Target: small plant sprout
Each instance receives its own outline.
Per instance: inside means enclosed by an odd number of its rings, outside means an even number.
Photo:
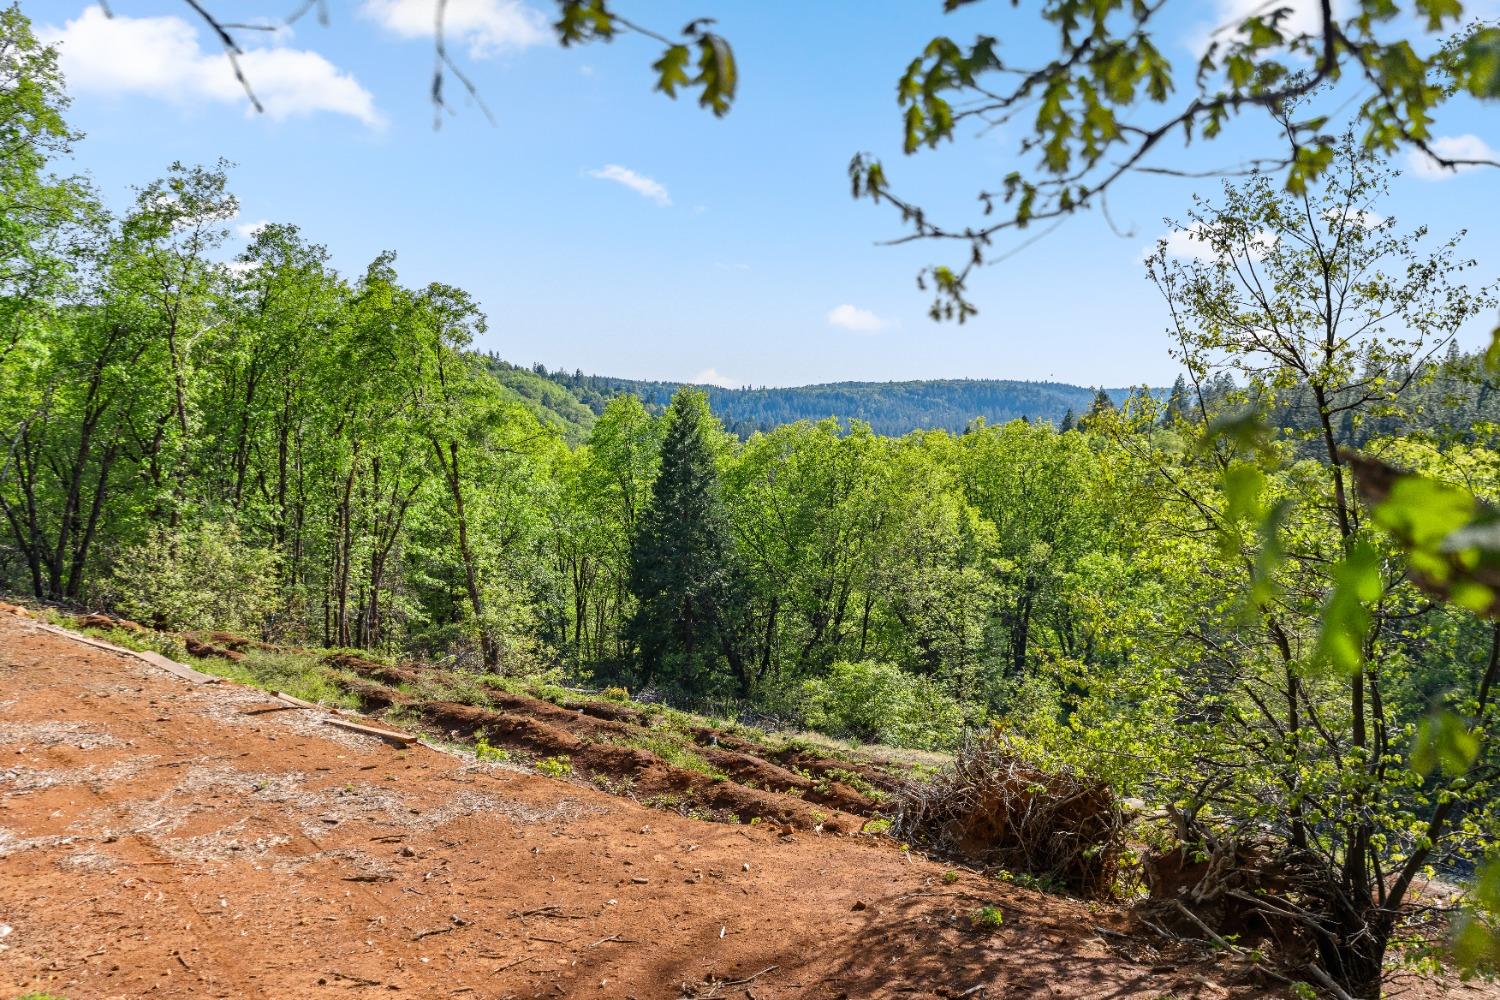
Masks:
[[[970,925],[979,930],[996,930],[1003,926],[1004,920],[1003,913],[999,907],[992,905],[984,905],[970,914]]]
[[[955,870],[950,869],[945,871],[942,876],[942,880],[944,884],[951,885],[955,883],[959,880],[959,873]]]

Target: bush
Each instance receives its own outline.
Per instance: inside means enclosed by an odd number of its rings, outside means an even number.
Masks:
[[[261,632],[276,608],[279,558],[274,551],[244,543],[235,524],[205,522],[189,528],[155,530],[145,541],[120,552],[110,581],[117,598],[112,602],[126,616],[148,621],[156,627],[177,630],[225,629]]]
[[[962,732],[963,713],[959,703],[931,679],[907,674],[893,664],[871,661],[833,663],[828,676],[807,681],[802,685],[803,717],[808,727],[841,738],[928,750],[948,749],[957,744]]]

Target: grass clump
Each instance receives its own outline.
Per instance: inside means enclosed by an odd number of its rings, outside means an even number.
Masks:
[[[639,749],[649,751],[671,765],[701,774],[716,780],[723,780],[726,776],[674,734],[657,729],[648,733],[626,740],[624,744]]]

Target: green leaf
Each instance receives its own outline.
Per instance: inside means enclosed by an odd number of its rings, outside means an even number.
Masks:
[[[1461,47],[1457,58],[1456,75],[1459,82],[1471,95],[1483,99],[1500,99],[1500,28],[1491,27],[1476,32]]]
[[[1379,555],[1369,543],[1359,542],[1333,569],[1334,585],[1325,604],[1316,656],[1318,661],[1329,665],[1339,672],[1352,674],[1362,669],[1364,661],[1364,645],[1370,628],[1370,615],[1366,605],[1378,600],[1382,591]]]
[[[1411,760],[1412,769],[1425,777],[1440,766],[1447,775],[1456,778],[1468,772],[1478,755],[1480,742],[1460,718],[1450,711],[1442,710],[1433,713],[1419,723]]]
[[[678,44],[667,48],[659,60],[652,64],[652,68],[658,73],[656,89],[675,99],[677,87],[687,87],[691,82],[688,71],[691,54],[687,46]]]

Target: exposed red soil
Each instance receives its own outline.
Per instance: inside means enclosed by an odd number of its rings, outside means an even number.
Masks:
[[[383,690],[367,682],[345,686],[360,696],[369,710],[400,705],[454,738],[473,738],[483,735],[494,745],[521,749],[538,756],[568,755],[575,766],[615,782],[628,781],[636,798],[684,796],[690,804],[737,815],[743,820],[758,818],[809,828],[822,824],[826,832],[858,832],[863,818],[875,815],[876,802],[840,781],[810,778],[766,759],[756,744],[726,736],[722,741],[699,740],[696,754],[730,780],[721,782],[672,764],[635,744],[653,737],[650,715],[638,710],[617,713],[620,720],[596,716],[587,707],[567,708],[536,698],[493,689],[488,692],[489,709],[443,701],[420,701],[391,688]],[[330,663],[365,677],[392,683],[416,684],[423,675],[416,667],[389,667],[345,653],[328,658]],[[432,671],[428,674],[441,683],[441,672]]]
[[[137,660],[37,630],[25,619],[0,615],[0,922],[14,929],[0,944],[0,997],[39,989],[75,1000],[111,997],[330,997],[334,996],[671,998],[1064,997],[1245,997],[1269,995],[1255,985],[1225,983],[1226,971],[1164,958],[1121,910],[1031,892],[963,871],[950,884],[942,866],[905,855],[887,840],[696,821],[586,788],[418,745],[406,751],[319,723],[317,713],[291,709],[256,691],[229,684],[194,685]],[[986,903],[1004,911],[1004,925],[991,933],[973,930],[965,917]]]

